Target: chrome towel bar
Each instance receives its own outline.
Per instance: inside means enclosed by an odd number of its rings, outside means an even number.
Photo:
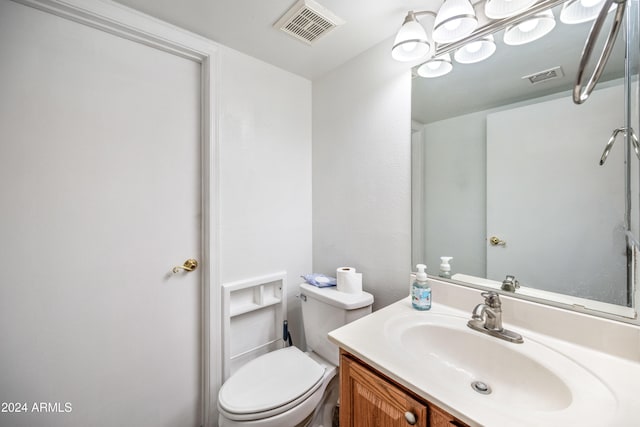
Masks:
[[[621,127],[614,130],[607,143],[604,150],[599,163],[602,166],[605,162],[613,146],[618,134],[622,132],[626,134],[628,129],[625,127]],[[631,141],[636,155],[640,160],[640,145],[637,137],[633,129],[630,130]]]
[[[580,62],[573,91],[573,102],[580,105],[586,101],[595,87],[601,76],[614,46],[617,35],[622,24],[622,20],[625,10],[626,4],[626,0],[606,0],[597,18],[592,27],[584,48]],[[596,41],[601,31],[610,9],[615,4],[616,10],[614,20],[602,51],[592,74],[589,78],[584,88],[582,87],[584,74],[594,49]]]

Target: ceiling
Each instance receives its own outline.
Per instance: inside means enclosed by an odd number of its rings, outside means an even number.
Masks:
[[[401,25],[408,10],[438,10],[444,0],[314,0],[346,22],[310,46],[272,27],[298,0],[156,0],[117,0],[118,2],[188,30],[310,80],[315,80],[379,43],[388,43],[390,53],[393,37]],[[480,63],[466,65],[454,64],[454,70],[448,75],[434,79],[415,78],[413,84],[412,113],[414,120],[425,123],[535,97],[571,88],[582,48],[591,24],[567,25],[559,23],[559,6],[554,12],[558,23],[550,34],[537,41],[521,46],[507,46],[502,43],[502,31],[496,34],[497,51],[492,57]],[[520,78],[525,75],[548,69],[560,65],[566,76],[561,79],[530,85]],[[616,53],[607,68],[605,79],[618,77],[623,74],[623,68],[614,69],[616,64],[623,64],[622,42],[618,39]],[[475,4],[482,0],[471,0]]]
[[[588,22],[575,25],[562,24],[559,19],[561,5],[553,9],[557,24],[552,31],[542,38],[524,45],[514,46],[505,45],[502,40],[504,31],[495,32],[496,52],[486,60],[475,64],[459,64],[453,61],[453,71],[442,77],[429,79],[418,77],[413,78],[412,97],[412,120],[425,124],[473,112],[480,111],[561,92],[568,96],[574,85],[583,48],[593,22]],[[601,80],[603,82],[624,76],[624,45],[623,28],[618,35],[612,55],[608,62]],[[564,73],[563,77],[534,84],[521,77],[553,68],[560,65]],[[587,68],[586,81],[594,67],[605,37],[601,36],[593,57]],[[614,14],[610,12],[605,28],[610,28],[610,22]]]
[[[118,0],[118,2],[193,32],[276,66],[312,80],[322,76],[375,45],[392,37],[399,28],[408,10],[437,10],[443,0],[315,0],[321,5],[346,22],[330,32],[310,46],[274,28],[273,24],[298,0]]]

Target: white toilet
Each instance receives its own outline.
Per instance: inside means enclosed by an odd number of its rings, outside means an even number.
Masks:
[[[350,294],[337,291],[335,287],[321,288],[306,284],[300,284],[300,295],[307,348],[306,354],[295,347],[288,347],[260,356],[238,369],[221,387],[218,397],[219,427],[332,427],[332,415],[339,396],[338,371],[339,349],[327,339],[327,334],[332,330],[371,313],[373,297],[370,293]]]

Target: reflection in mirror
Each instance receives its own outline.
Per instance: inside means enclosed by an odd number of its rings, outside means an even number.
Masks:
[[[625,131],[629,118],[625,100],[637,100],[637,83],[625,84],[625,26],[621,30],[612,55],[594,93],[584,105],[572,103],[571,96],[580,57],[592,22],[569,25],[558,23],[552,32],[540,39],[524,45],[510,46],[503,43],[504,29],[495,33],[496,52],[485,61],[468,65],[454,62],[453,72],[438,78],[414,77],[412,90],[413,146],[413,263],[426,262],[432,275],[437,275],[441,256],[451,256],[451,279],[481,285],[499,286],[508,275],[515,276],[521,287],[515,292],[616,313],[631,317],[634,311],[615,308],[632,306],[632,243],[638,234],[638,161]],[[613,131],[622,128],[603,165],[598,164]],[[555,7],[554,16],[559,17],[561,7]]]

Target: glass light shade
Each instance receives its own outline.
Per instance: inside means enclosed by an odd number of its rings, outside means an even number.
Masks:
[[[577,24],[594,20],[598,15],[603,6],[605,0],[570,0],[563,5],[560,15],[560,22],[567,24]],[[610,11],[614,9],[614,5],[611,6]]]
[[[461,39],[472,33],[477,28],[478,24],[474,9],[469,0],[445,0],[437,14],[435,19],[433,33],[433,41],[440,43],[450,43]]]
[[[510,45],[520,45],[528,43],[538,39],[549,33],[554,28],[556,24],[552,11],[550,9],[531,16],[525,20],[507,27],[504,34],[504,43]]]
[[[467,64],[479,62],[488,58],[496,51],[496,46],[493,35],[488,35],[478,40],[470,42],[459,49],[455,52],[454,57],[458,63]]]
[[[524,11],[534,4],[535,4],[537,0],[486,0],[484,7],[485,15],[491,19],[500,19],[512,16]]]
[[[396,36],[392,50],[392,56],[395,60],[402,61],[411,61],[419,59],[426,56],[430,51],[431,45],[428,40],[426,32],[424,28],[415,18],[413,12],[409,12],[402,26]]]
[[[417,74],[422,77],[429,78],[439,77],[449,73],[453,68],[450,55],[448,53],[432,59],[426,62],[419,66],[417,70]]]

